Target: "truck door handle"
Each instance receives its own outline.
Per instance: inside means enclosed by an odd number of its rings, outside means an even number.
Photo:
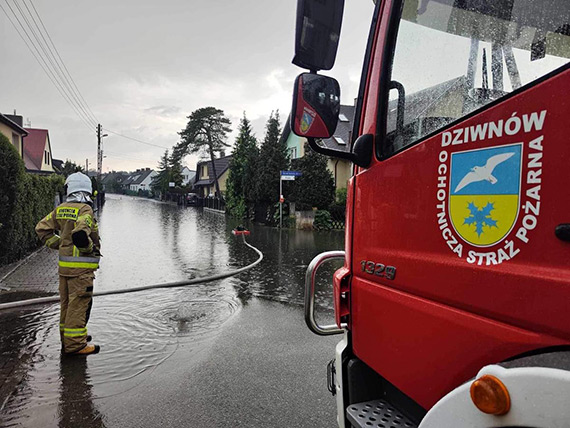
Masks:
[[[340,329],[336,324],[330,325],[320,325],[316,322],[314,310],[315,310],[315,293],[316,273],[321,264],[329,260],[336,259],[345,259],[345,251],[329,251],[317,255],[310,263],[307,269],[305,277],[305,320],[307,325],[312,332],[318,335],[331,335],[344,333],[347,326],[344,323]]]
[[[556,227],[555,230],[555,234],[557,238],[563,241],[570,242],[570,223],[564,223],[566,224],[561,224]]]

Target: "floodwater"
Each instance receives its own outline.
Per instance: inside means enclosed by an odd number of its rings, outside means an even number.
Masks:
[[[239,370],[240,382],[249,382],[248,368],[247,359],[266,355],[263,360],[287,364],[287,358],[299,358],[298,370],[280,383],[299,382],[298,377],[324,379],[324,365],[315,362],[332,358],[334,349],[329,339],[324,346],[310,344],[322,338],[307,335],[302,322],[304,274],[309,261],[320,252],[343,248],[344,236],[342,232],[312,232],[276,229],[249,224],[251,234],[247,241],[264,253],[264,261],[252,270],[225,280],[179,288],[152,290],[130,294],[95,297],[88,331],[102,347],[100,355],[73,359],[61,357],[58,328],[58,305],[0,313],[1,343],[20,357],[18,371],[21,381],[0,407],[0,427],[93,426],[157,426],[139,422],[129,422],[118,415],[128,414],[127,403],[136,397],[139,404],[148,385],[156,385],[162,391],[182,381],[175,378],[162,385],[164,367],[180,372],[180,377],[189,376],[190,367],[199,368],[216,361],[215,354],[229,353],[221,364],[227,365],[232,355],[240,353]],[[103,256],[95,283],[95,291],[120,289],[208,276],[239,268],[254,261],[258,256],[231,233],[236,223],[222,215],[197,208],[184,208],[132,197],[109,195],[99,218]],[[258,326],[273,325],[270,341],[280,341],[284,335],[292,347],[300,346],[290,355],[271,355],[272,343],[255,342],[259,349],[237,349]],[[338,264],[321,268],[317,290],[317,307],[321,317],[330,323],[332,304],[330,276]],[[244,422],[248,415],[233,415],[209,424],[206,416],[199,426],[213,426],[232,422],[237,426],[265,426]],[[302,385],[319,400],[329,394],[323,386]],[[205,385],[200,385],[201,377],[196,376],[193,386],[202,392],[215,389],[211,375]],[[325,414],[335,407],[333,398],[326,405]],[[279,372],[279,376],[284,376],[279,367],[270,367],[263,370]],[[279,328],[283,323],[292,325],[277,336]],[[265,392],[252,387],[256,396],[263,396]],[[288,423],[285,413],[282,426],[296,426]],[[323,372],[314,375],[314,366]],[[187,420],[182,426],[195,426]],[[226,382],[221,373],[219,383]],[[149,418],[155,410],[148,408]],[[319,426],[314,422],[305,426]]]

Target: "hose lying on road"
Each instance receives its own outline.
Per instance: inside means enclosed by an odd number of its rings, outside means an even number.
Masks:
[[[252,263],[244,267],[228,272],[210,276],[175,282],[149,285],[124,289],[95,292],[94,296],[112,295],[136,292],[153,289],[176,287],[184,286],[215,281],[237,275],[252,268],[261,262],[263,258],[263,253],[253,246],[246,242],[245,235],[242,235],[244,244],[253,250],[258,254],[258,259]],[[4,303],[0,304],[0,310],[39,304],[59,302],[59,296],[52,296],[48,297],[44,297]]]

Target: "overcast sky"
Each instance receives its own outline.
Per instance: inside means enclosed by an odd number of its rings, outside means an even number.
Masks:
[[[19,15],[18,6],[27,13],[26,4],[33,13],[32,1],[75,82],[96,118],[107,129],[170,149],[177,141],[190,113],[199,107],[214,106],[223,110],[232,122],[235,130],[244,111],[252,122],[258,140],[263,138],[267,119],[272,110],[279,109],[283,123],[290,111],[293,78],[302,70],[290,64],[293,56],[296,0],[168,0],[164,1],[134,0],[65,1],[61,0],[0,0],[0,5],[10,14],[9,4]],[[18,114],[31,121],[32,127],[49,129],[54,158],[73,160],[84,165],[87,157],[92,167],[96,167],[96,138],[94,129],[89,129],[59,93],[38,64],[4,13],[0,9],[0,112],[12,114],[15,108]],[[340,80],[343,104],[351,104],[357,93],[367,37],[373,11],[373,0],[347,0],[337,64],[329,74]],[[142,144],[111,134],[104,141],[105,156],[102,170],[132,170],[143,167],[155,167],[165,149]],[[197,157],[188,156],[185,163],[194,170]],[[227,142],[234,145],[235,131]]]

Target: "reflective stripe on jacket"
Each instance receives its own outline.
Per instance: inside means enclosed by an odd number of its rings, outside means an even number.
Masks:
[[[73,277],[98,269],[100,254],[100,242],[97,223],[93,216],[93,210],[88,204],[71,202],[66,202],[60,205],[37,224],[36,232],[44,244],[50,248],[59,250],[59,275]],[[85,247],[79,248],[74,245],[72,238],[73,233],[84,231],[88,239]]]
[[[80,268],[93,269],[93,270],[98,269],[99,257],[71,257],[59,255],[59,266],[65,268]]]

